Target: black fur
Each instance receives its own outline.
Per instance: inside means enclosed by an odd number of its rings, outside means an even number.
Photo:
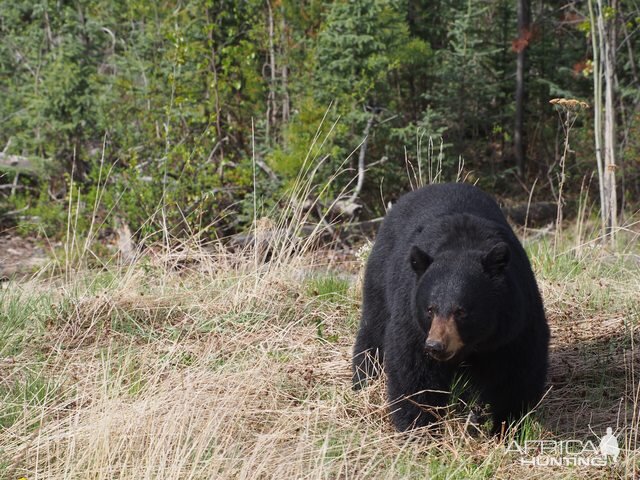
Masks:
[[[392,208],[384,220],[369,258],[365,276],[361,322],[354,350],[353,367],[353,388],[360,388],[379,373],[383,363],[386,374],[393,421],[398,430],[404,430],[427,425],[435,420],[433,408],[447,405],[453,376],[463,372],[482,401],[491,405],[494,433],[499,432],[502,424],[517,420],[540,400],[545,388],[549,335],[540,294],[526,254],[495,201],[479,189],[468,184],[441,184],[426,187],[403,196]],[[435,360],[425,353],[425,344],[434,310],[445,316],[453,316],[464,347],[454,358],[445,362]]]

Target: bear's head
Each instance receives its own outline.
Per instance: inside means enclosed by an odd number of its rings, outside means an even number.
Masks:
[[[417,278],[413,301],[413,318],[425,335],[424,348],[430,356],[437,360],[445,362],[457,362],[463,360],[469,353],[483,348],[483,344],[490,341],[498,328],[500,303],[505,300],[505,272],[509,264],[510,250],[506,243],[500,241],[487,251],[467,250],[446,250],[433,258],[417,246],[411,247],[410,262]]]

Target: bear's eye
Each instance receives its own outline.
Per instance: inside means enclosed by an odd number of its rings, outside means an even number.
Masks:
[[[463,308],[459,307],[453,311],[455,317],[460,318],[464,318],[467,314],[465,310]]]
[[[435,308],[433,306],[429,306],[426,311],[427,311],[428,316],[432,317],[433,316],[435,312]]]

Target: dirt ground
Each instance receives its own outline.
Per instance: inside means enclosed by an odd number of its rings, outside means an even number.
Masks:
[[[42,241],[28,238],[24,238],[8,233],[2,233],[0,236],[0,281],[4,281],[16,277],[25,276],[35,272],[39,268],[45,265],[48,261],[47,248],[42,245]]]

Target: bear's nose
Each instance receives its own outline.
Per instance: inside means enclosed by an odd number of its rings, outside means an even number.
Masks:
[[[437,355],[443,353],[445,349],[445,347],[443,343],[439,341],[427,339],[425,343],[425,347],[428,352],[428,353]]]

